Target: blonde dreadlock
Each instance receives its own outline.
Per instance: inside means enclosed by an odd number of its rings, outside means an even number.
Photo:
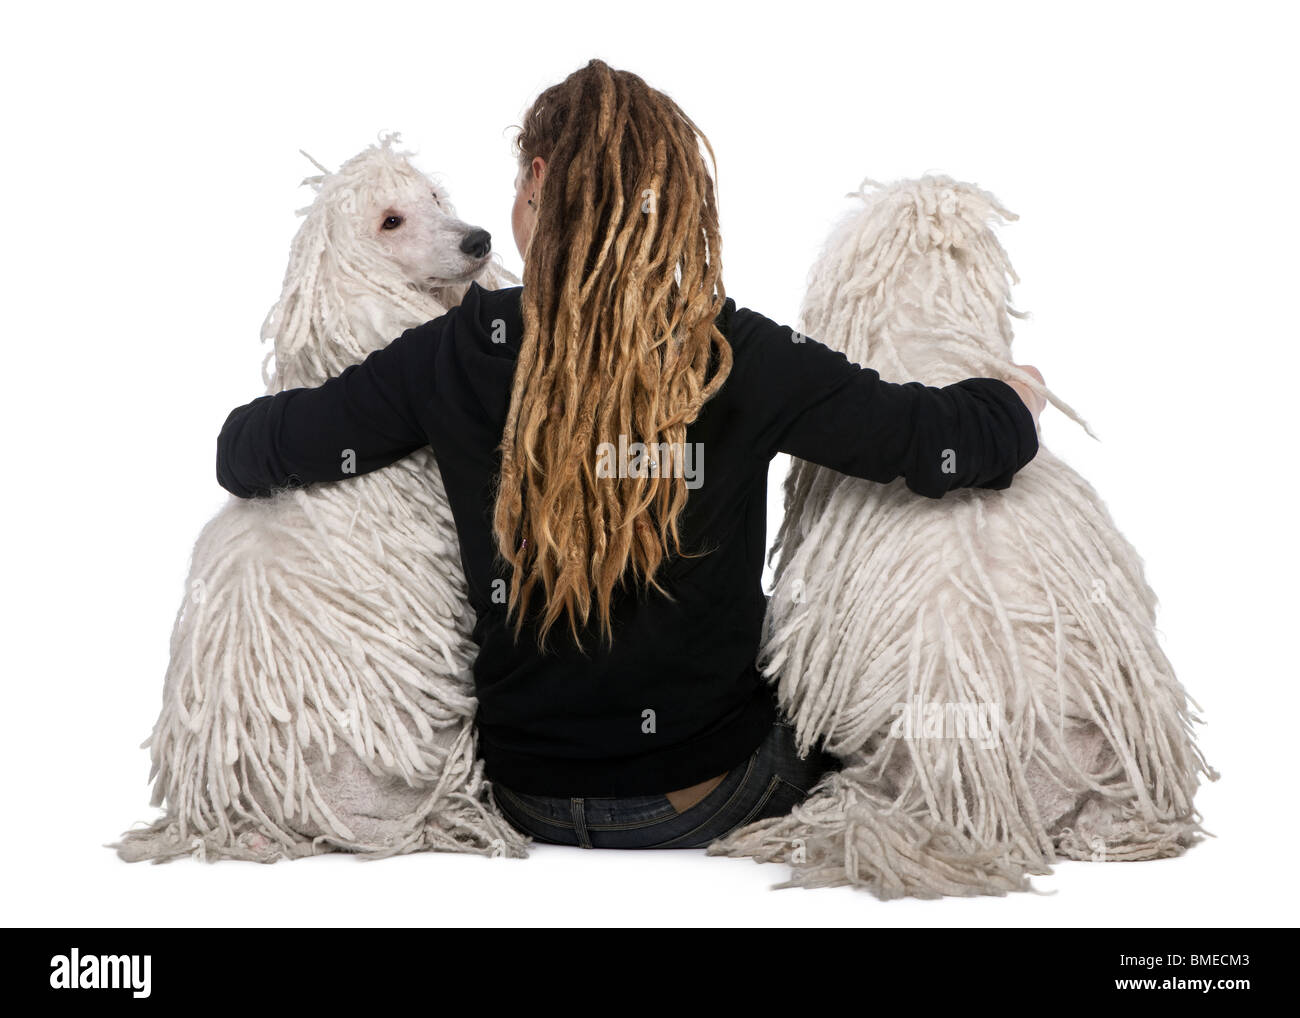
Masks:
[[[540,95],[528,111],[516,144],[523,167],[540,155],[548,167],[537,201],[537,222],[526,252],[522,297],[523,331],[504,436],[493,527],[499,552],[512,571],[507,611],[514,613],[517,640],[534,588],[540,583],[546,604],[538,625],[538,645],[563,614],[578,645],[594,605],[603,638],[612,639],[610,608],[614,589],[629,571],[643,584],[667,594],[655,578],[672,538],[676,553],[684,554],[677,523],[688,495],[685,479],[656,467],[646,476],[611,479],[597,476],[597,449],[624,436],[652,448],[682,449],[687,426],[722,385],[731,369],[731,350],[715,322],[724,302],[715,188],[696,140],[702,141],[717,172],[709,140],[673,101],[635,75],[595,60]]]

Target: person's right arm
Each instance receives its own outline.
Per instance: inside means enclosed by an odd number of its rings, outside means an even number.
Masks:
[[[444,316],[404,331],[399,337],[315,387],[300,387],[262,396],[229,412],[217,439],[216,474],[219,485],[240,498],[265,497],[285,488],[360,476],[390,464],[430,443],[421,420],[422,408],[428,404],[436,347],[448,317]]]
[[[971,378],[941,388],[917,382],[893,383],[881,380],[877,371],[854,364],[845,355],[748,309],[738,309],[730,324],[730,339],[746,348],[737,383],[760,417],[758,441],[770,457],[781,451],[854,477],[887,483],[901,477],[911,491],[933,499],[961,487],[1009,488],[1013,475],[1037,454],[1038,440],[1035,416],[1014,387],[999,378]]]

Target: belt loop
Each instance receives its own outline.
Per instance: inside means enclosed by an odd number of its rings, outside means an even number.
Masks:
[[[585,817],[585,800],[581,797],[575,797],[570,800],[575,832],[579,846],[586,849],[593,848],[587,829]]]

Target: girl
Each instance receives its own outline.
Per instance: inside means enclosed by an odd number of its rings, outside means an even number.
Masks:
[[[837,761],[818,750],[803,760],[755,663],[767,599],[761,590],[768,464],[779,451],[882,484],[900,477],[919,496],[937,498],[957,487],[1005,488],[1036,452],[1041,397],[1011,382],[979,377],[943,387],[887,382],[816,341],[736,304],[723,288],[714,182],[700,150],[710,143],[671,99],[632,74],[593,60],[533,102],[516,142],[519,162],[512,226],[524,263],[523,286],[494,292],[472,285],[462,303],[319,386],[264,396],[232,412],[218,439],[218,480],[245,498],[376,470],[427,444],[435,451],[456,524],[475,626],[478,746],[499,805],[512,824],[541,841],[594,848],[699,848],[751,821],[788,812]]]

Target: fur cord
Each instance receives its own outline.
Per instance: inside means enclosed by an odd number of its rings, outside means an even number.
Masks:
[[[1004,895],[1012,891],[1030,890],[1029,874],[1049,872],[1041,863],[1018,863],[995,851],[980,847],[957,831],[923,815],[910,814],[873,790],[869,776],[849,770],[829,774],[806,801],[796,806],[789,815],[761,820],[708,847],[708,854],[752,858],[758,862],[783,862],[791,865],[791,878],[774,886],[779,889],[798,887],[856,886],[883,900],[905,897],[936,898],[947,896]]]
[[[522,855],[524,841],[494,809],[476,769],[467,610],[460,590],[454,548],[443,539],[452,526],[432,455],[420,452],[393,467],[342,485],[286,493],[269,502],[233,501],[206,529],[195,547],[188,597],[177,618],[162,712],[149,739],[155,780],[153,804],[168,803],[168,814],[144,832],[126,832],[121,857],[188,854],[197,836],[207,858],[250,858],[291,858],[327,849],[391,855],[391,845]],[[416,508],[358,542],[375,499]],[[374,817],[375,802],[413,809],[410,814]],[[349,770],[340,777],[336,760],[348,760]],[[370,760],[377,776],[357,765]]]
[[[1156,639],[1154,594],[1144,579],[1141,558],[1119,532],[1096,491],[1042,446],[1008,490],[957,490],[936,501],[917,497],[899,480],[881,486],[796,460],[786,483],[786,515],[773,553],[781,552],[759,660],[806,748],[819,739],[846,764],[789,816],[753,825],[711,845],[710,853],[786,861],[794,868],[793,884],[854,884],[882,894],[999,893],[1007,873],[1041,873],[1059,857],[1098,861],[1158,858],[1181,853],[1204,832],[1192,801],[1201,775],[1217,778],[1194,744],[1192,725],[1200,721]],[[891,379],[939,385],[974,376],[1010,377],[1009,265],[988,221],[1012,217],[987,193],[944,177],[929,177],[885,187],[835,231],[814,271],[803,315],[805,332]],[[910,881],[897,879],[898,846],[890,837],[915,840]],[[1049,401],[1082,424],[1073,410],[1048,393]],[[953,872],[954,851],[974,868]],[[994,880],[975,864],[995,860]]]
[[[420,851],[470,853],[496,857],[525,858],[530,841],[500,816],[491,797],[490,785],[482,776],[482,763],[475,760],[471,726],[462,728],[461,745],[454,754],[455,765],[446,768],[441,779],[408,815],[393,817],[380,833],[364,839],[327,834],[306,838],[293,831],[273,838],[259,821],[241,818],[225,829],[204,832],[188,829],[175,814],[165,814],[143,828],[127,831],[121,841],[111,845],[126,862],[149,860],[159,864],[187,856],[199,861],[239,860],[269,863],[333,852],[355,853],[363,862]]]

